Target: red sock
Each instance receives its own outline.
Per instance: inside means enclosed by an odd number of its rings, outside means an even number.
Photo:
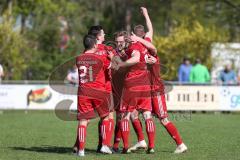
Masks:
[[[139,119],[138,117],[137,119],[133,120],[132,123],[134,129],[136,134],[137,134],[138,142],[144,140],[144,134],[142,128],[142,124],[140,120]]]
[[[101,126],[102,121],[100,120],[98,123],[98,146],[101,146],[102,144],[102,139]]]
[[[121,135],[123,140],[124,149],[128,149],[129,145],[128,147],[129,143],[128,145],[129,142],[128,141],[130,130],[129,124],[129,120],[125,119],[121,121],[121,128],[120,126],[121,131]]]
[[[79,140],[79,150],[83,150],[85,148],[86,134],[86,126],[81,125],[80,124],[78,128]]]
[[[153,118],[149,119],[148,119],[145,121],[146,125],[146,130],[148,138],[148,143],[149,141],[148,146],[150,148],[154,148],[155,133],[155,125],[153,120],[151,119]]]
[[[101,124],[101,131],[102,141],[102,145],[109,145],[108,142],[107,135],[108,137],[109,129],[109,120],[103,120]]]
[[[108,146],[111,146],[111,142],[113,134],[114,128],[114,119],[109,119],[109,131],[107,137],[107,142]]]
[[[182,140],[179,134],[177,129],[172,122],[167,123],[165,126],[164,126],[168,132],[174,140],[178,146],[179,145],[182,144]]]
[[[121,132],[120,128],[121,124],[121,121],[118,121],[116,124],[114,134],[114,142],[113,146],[114,148],[118,148],[120,140],[121,140]]]

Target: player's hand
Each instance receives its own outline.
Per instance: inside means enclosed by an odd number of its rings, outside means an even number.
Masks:
[[[157,59],[154,57],[150,55],[145,59],[145,60],[147,64],[153,64],[157,62]]]
[[[132,32],[131,36],[130,37],[132,42],[137,42],[139,37],[138,37]]]
[[[119,68],[118,64],[114,62],[111,62],[110,67],[110,68],[114,70],[118,70]]]
[[[119,63],[121,63],[122,62],[119,56],[115,56],[112,58],[111,65],[111,69],[116,70],[118,70],[120,66],[119,67]]]
[[[140,7],[141,11],[143,15],[144,16],[148,16],[148,12],[146,8],[144,7]]]

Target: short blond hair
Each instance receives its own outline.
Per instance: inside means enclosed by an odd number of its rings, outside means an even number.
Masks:
[[[145,27],[142,25],[136,25],[134,28],[134,33],[135,35],[143,38],[144,37],[146,33],[145,32]]]

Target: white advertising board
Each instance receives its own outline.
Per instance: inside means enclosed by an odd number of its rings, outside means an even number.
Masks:
[[[229,87],[219,86],[189,86],[186,85],[182,86],[173,86],[173,90],[166,94],[166,98],[167,102],[168,110],[177,111],[185,110],[200,111],[240,111],[240,86],[233,86]],[[75,110],[77,107],[77,95],[70,95],[59,93],[55,91],[48,85],[0,85],[0,110],[11,109],[18,109],[41,110],[54,110],[59,102],[66,100],[72,100],[73,102],[70,108],[71,110]]]
[[[73,101],[73,104],[71,105],[70,109],[76,109],[77,107],[77,97],[73,95],[67,95],[56,92],[47,85],[0,85],[0,109],[22,109],[43,110],[54,110],[58,102],[62,101],[63,100],[68,99]]]

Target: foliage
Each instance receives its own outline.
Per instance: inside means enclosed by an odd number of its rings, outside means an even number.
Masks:
[[[196,58],[200,58],[205,65],[210,69],[212,64],[211,56],[210,52],[211,48],[211,44],[214,42],[224,42],[228,40],[227,38],[228,36],[226,32],[220,31],[215,27],[205,27],[197,21],[191,21],[187,19],[182,22],[180,26],[174,28],[169,35],[165,37],[159,36],[155,36],[154,41],[158,51],[161,61],[162,65],[164,65],[167,70],[167,76],[163,77],[169,80],[176,80],[178,68],[182,61],[183,57],[189,57],[193,63]]]
[[[16,79],[20,77],[25,69],[26,69],[27,65],[26,63],[29,58],[25,53],[27,49],[26,41],[23,37],[19,32],[15,32],[12,30],[13,24],[9,19],[9,21],[5,20],[7,21],[3,21],[3,23],[0,23],[0,58],[1,62],[0,63],[4,66],[4,70],[9,71],[8,73],[8,77],[11,78]]]
[[[167,79],[176,79],[176,68],[171,69],[171,67],[179,66],[180,58],[172,64],[173,58],[165,57],[171,52],[170,57],[182,57],[185,53],[189,53],[192,60],[200,53],[206,56],[209,52],[210,42],[221,41],[240,42],[240,11],[240,0],[222,0],[224,1],[214,0],[210,1],[206,0],[196,1],[198,0],[151,0],[150,4],[148,0],[130,0],[66,0],[0,0],[0,23],[1,27],[5,26],[5,30],[1,30],[0,40],[5,40],[6,36],[15,37],[15,44],[2,41],[0,48],[7,45],[9,49],[16,54],[14,58],[19,60],[13,60],[9,63],[8,55],[9,51],[5,52],[1,52],[1,60],[4,65],[6,73],[10,73],[4,78],[9,79],[23,79],[46,80],[49,74],[55,67],[81,52],[82,48],[82,38],[87,32],[87,28],[92,25],[101,24],[104,28],[107,40],[111,39],[114,32],[128,28],[138,24],[145,24],[144,19],[140,12],[139,8],[143,6],[147,7],[154,27],[154,34],[156,37],[156,44],[159,49],[162,61],[166,65],[170,67],[170,75]],[[62,15],[68,23],[68,28],[66,32],[70,37],[70,41],[66,50],[60,52],[59,45],[61,37],[60,28],[60,24],[58,20]],[[14,22],[21,14],[20,31],[15,33],[9,29],[14,27]],[[5,23],[11,23],[11,26],[6,27],[2,22],[3,16],[7,12],[11,22],[5,19]],[[25,24],[30,17],[32,20],[32,28],[28,28]],[[11,78],[11,68],[17,69],[17,73]],[[211,60],[207,60],[203,59],[209,68],[211,65]],[[128,14],[130,21],[126,21]],[[224,34],[216,35],[217,32],[222,33]],[[180,53],[174,51],[179,49]],[[172,41],[177,39],[177,43]],[[189,21],[188,25],[185,21]],[[185,45],[188,43],[192,45]],[[21,67],[15,67],[21,65]]]

